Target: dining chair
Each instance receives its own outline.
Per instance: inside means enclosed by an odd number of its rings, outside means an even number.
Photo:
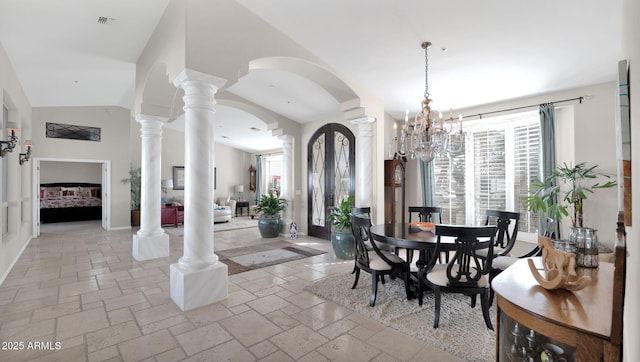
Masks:
[[[417,221],[424,222],[442,223],[442,207],[428,206],[408,206],[409,218],[409,223],[413,222],[412,221],[412,216],[416,217]],[[443,252],[439,257],[439,262],[448,261],[449,259],[449,255],[447,252]],[[413,251],[410,250],[406,250],[406,258],[411,265],[413,256]],[[401,250],[396,249],[396,254],[399,255],[401,254]]]
[[[489,297],[490,287],[488,276],[490,271],[496,231],[496,226],[468,226],[436,225],[435,232],[437,239],[434,255],[437,255],[442,247],[442,238],[454,238],[453,257],[445,264],[439,264],[431,263],[429,268],[424,268],[418,273],[419,283],[419,304],[422,304],[423,284],[434,291],[434,328],[438,328],[439,322],[442,296],[442,292],[455,293],[461,293],[471,297],[471,308],[475,307],[477,296],[480,296],[483,317],[487,328],[493,330],[489,312]],[[486,250],[489,258],[484,262],[476,253],[480,250]]]
[[[541,256],[542,252],[537,243],[527,252],[517,256],[507,256],[503,255],[495,257],[492,262],[492,268],[489,277],[490,284],[494,278],[509,267],[514,264],[517,260],[530,257]],[[556,224],[555,220],[547,217],[545,225],[545,230],[542,236],[554,239],[555,237]],[[490,305],[492,305],[494,297],[493,289],[490,293]]]
[[[424,206],[408,206],[409,218],[409,222],[412,222],[412,215],[417,216],[417,221],[423,222],[427,222],[442,223],[442,207]],[[436,222],[435,216],[437,216],[437,220]]]
[[[520,213],[507,211],[486,209],[485,214],[485,221],[484,225],[492,225],[497,227],[496,236],[494,240],[494,244],[493,257],[504,256],[509,254],[516,242],[518,232]],[[486,258],[486,255],[483,255],[484,251],[479,253],[482,258]]]
[[[370,303],[371,307],[375,306],[377,292],[378,280],[385,284],[384,275],[394,276],[403,278],[407,299],[410,299],[409,274],[409,264],[399,257],[387,251],[380,250],[372,238],[370,229],[371,225],[371,218],[351,215],[351,226],[355,241],[355,280],[351,289],[355,289],[359,279],[360,271],[363,270],[371,274],[372,278],[371,288]]]

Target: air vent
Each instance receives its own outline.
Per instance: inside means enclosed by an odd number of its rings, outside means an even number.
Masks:
[[[99,16],[97,22],[99,24],[108,25],[113,23],[117,19],[105,17],[103,16]]]

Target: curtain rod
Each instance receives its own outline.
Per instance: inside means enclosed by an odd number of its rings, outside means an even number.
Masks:
[[[556,101],[538,104],[531,105],[512,108],[494,111],[482,113],[466,116],[463,115],[463,119],[473,117],[477,117],[481,120],[484,115],[486,115],[505,112],[523,109],[527,108],[536,107],[545,104],[554,104],[558,103],[569,102],[578,100],[581,104],[584,97],[580,95],[580,97],[573,98]]]

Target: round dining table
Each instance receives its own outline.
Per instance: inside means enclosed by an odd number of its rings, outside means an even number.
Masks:
[[[392,224],[378,224],[371,226],[370,231],[373,239],[378,242],[401,248],[407,249],[409,254],[407,259],[410,259],[413,250],[419,250],[420,256],[415,265],[419,268],[426,267],[431,260],[437,244],[437,236],[431,231],[425,231],[418,228],[407,223],[396,223]],[[441,237],[440,244],[440,251],[443,252],[454,250],[455,246],[455,238],[449,237]]]

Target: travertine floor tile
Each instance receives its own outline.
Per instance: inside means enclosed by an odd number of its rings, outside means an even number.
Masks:
[[[454,357],[303,290],[319,278],[338,273],[349,273],[353,267],[353,261],[336,260],[328,241],[302,236],[295,241],[329,253],[229,276],[229,297],[219,303],[183,312],[170,299],[169,265],[182,257],[182,238],[171,236],[171,257],[137,263],[131,256],[133,230],[103,231],[99,223],[83,222],[66,225],[47,224],[42,226],[42,235],[32,240],[0,288],[0,340],[48,340],[61,342],[61,350],[0,351],[0,361],[139,361],[158,362],[181,361],[290,361],[317,362],[346,360],[386,361],[460,361]],[[240,247],[265,242],[254,228],[219,232],[214,235],[215,249]]]

